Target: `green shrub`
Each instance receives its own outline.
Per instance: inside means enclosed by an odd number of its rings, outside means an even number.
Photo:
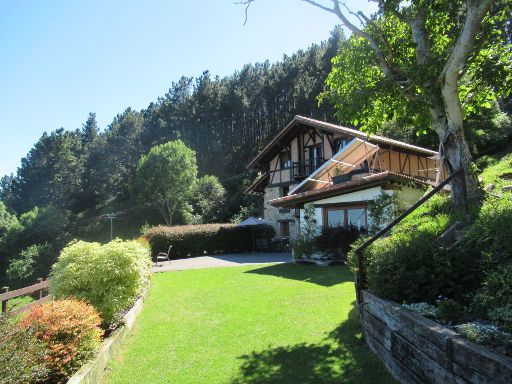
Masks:
[[[170,245],[172,245],[172,256],[176,258],[181,258],[202,255],[206,253],[214,254],[217,253],[246,252],[253,249],[253,239],[260,239],[264,238],[271,239],[275,234],[275,230],[270,225],[263,225],[247,227],[241,227],[231,224],[198,224],[200,225],[166,226],[159,226],[150,228],[144,233],[144,237],[149,241],[153,256],[161,252],[166,252]]]
[[[422,316],[430,318],[435,319],[439,317],[439,310],[433,305],[429,304],[425,302],[418,302],[420,303],[405,304],[401,304],[403,305],[401,306],[410,311],[418,314]]]
[[[14,317],[0,313],[0,383],[5,384],[27,384],[41,382],[47,377],[48,372],[45,361],[45,345],[35,337],[35,331],[22,328]]]
[[[492,198],[488,198],[484,203],[475,221],[465,237],[464,251],[477,253],[484,263],[485,270],[489,270],[505,262],[512,262],[512,200],[505,198],[500,199]]]
[[[471,307],[474,313],[481,318],[488,319],[504,326],[512,331],[512,266],[510,264],[502,267],[498,267],[487,274],[483,284],[473,299]]]
[[[329,258],[338,259],[345,259],[346,255],[348,252],[352,243],[358,239],[361,233],[357,228],[353,227],[345,228],[347,227],[323,227],[320,234],[316,239],[316,244],[318,249]]]
[[[442,320],[451,322],[455,321],[461,317],[463,311],[463,307],[455,301],[451,299],[440,301],[437,305],[439,316]]]
[[[20,326],[28,332],[33,333],[45,346],[45,359],[49,372],[50,382],[61,382],[70,376],[92,357],[100,344],[102,331],[100,327],[101,320],[96,310],[90,304],[76,300],[57,300],[33,307],[29,313],[21,319]]]
[[[63,298],[72,297],[89,302],[100,312],[104,327],[117,320],[119,315],[133,304],[144,288],[148,287],[151,274],[151,261],[148,248],[138,241],[127,241],[115,240],[104,245],[79,241],[71,244],[64,248],[52,270],[50,281],[50,293],[57,298]]]
[[[496,325],[474,322],[458,325],[455,327],[456,331],[470,340],[477,343],[490,346],[511,345],[512,343],[512,334],[499,329]]]
[[[458,250],[452,250],[448,252],[440,247],[437,238],[458,218],[458,214],[450,214],[450,204],[449,197],[437,195],[415,211],[394,229],[389,237],[379,239],[364,251],[364,257],[369,287],[380,296],[399,302],[433,302],[437,296],[442,295],[464,302],[468,300],[467,296],[478,287],[480,273],[475,255],[469,256]],[[349,264],[354,265],[355,255],[351,254]]]
[[[303,234],[299,234],[293,245],[293,256],[295,260],[300,260],[304,258],[308,258],[312,256],[314,252],[316,247],[315,240],[306,238]]]

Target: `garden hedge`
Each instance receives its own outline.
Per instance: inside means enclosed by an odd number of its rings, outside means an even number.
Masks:
[[[233,224],[199,224],[201,225],[159,226],[149,228],[143,235],[149,242],[153,256],[161,252],[166,252],[171,244],[173,247],[171,253],[172,258],[183,258],[208,254],[214,254],[238,252],[247,252],[253,250],[253,235],[255,240],[264,238],[270,240],[275,234],[274,228],[269,225],[265,225],[246,227],[240,227]]]

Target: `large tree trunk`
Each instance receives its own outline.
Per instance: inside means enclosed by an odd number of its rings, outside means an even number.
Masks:
[[[472,158],[465,138],[463,126],[463,113],[456,87],[449,85],[445,85],[442,90],[445,112],[446,127],[438,132],[440,143],[440,155],[444,162],[449,174],[451,174],[461,168],[465,170],[465,180],[458,178],[454,179],[451,183],[452,193],[452,202],[455,207],[461,207],[466,197],[470,200],[475,200],[479,189],[477,177],[472,169]]]
[[[461,168],[465,170],[465,180],[458,178],[454,179],[450,184],[452,191],[452,202],[455,207],[462,207],[466,198],[469,200],[476,198],[478,189],[477,179],[471,167],[472,159],[464,134],[463,123],[463,113],[457,93],[445,87],[437,93],[428,88],[431,104],[430,112],[432,123],[432,129],[437,133],[440,142],[439,149],[439,154],[448,173],[450,175]]]

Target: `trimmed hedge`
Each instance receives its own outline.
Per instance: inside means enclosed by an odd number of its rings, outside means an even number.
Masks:
[[[275,234],[275,230],[269,225],[263,225],[247,227],[239,227],[233,224],[199,224],[201,225],[163,226],[152,227],[145,231],[144,236],[149,242],[153,256],[161,252],[167,252],[169,245],[173,246],[171,253],[172,257],[177,258],[183,258],[208,254],[213,254],[237,252],[247,252],[253,250],[253,235],[255,240],[264,238],[271,240]]]

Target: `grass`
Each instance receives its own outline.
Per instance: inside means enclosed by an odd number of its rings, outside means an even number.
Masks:
[[[10,310],[14,310],[18,308],[22,307],[34,301],[33,297],[27,296],[20,296],[22,297],[17,297],[9,300],[8,305]]]
[[[345,267],[320,268],[312,266],[282,264],[267,266],[205,269],[155,274],[150,293],[131,335],[120,353],[111,364],[105,382],[110,384],[129,383],[227,383],[233,384],[280,383],[394,383],[377,358],[366,347],[361,334],[354,305],[354,286],[351,272]]]

